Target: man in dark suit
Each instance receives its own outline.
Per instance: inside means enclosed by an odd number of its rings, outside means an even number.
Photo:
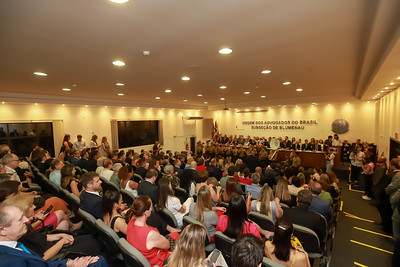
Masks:
[[[101,184],[102,182],[99,177],[97,173],[93,172],[89,172],[82,175],[81,179],[82,181],[82,185],[85,189],[80,196],[81,208],[91,214],[97,219],[103,219],[102,212],[102,196],[98,193],[101,189]]]
[[[158,173],[156,170],[152,169],[147,172],[145,181],[142,181],[139,185],[137,189],[138,193],[138,195],[145,195],[150,197],[154,206],[157,200],[157,187],[155,184],[156,178],[157,180]]]
[[[135,170],[135,173],[140,175],[143,179],[145,179],[147,171],[146,167],[145,169],[146,162],[146,158],[145,157],[141,157],[143,158],[140,158],[138,163],[139,167]]]
[[[313,212],[309,211],[309,208],[313,200],[311,192],[306,189],[302,189],[304,190],[299,191],[297,198],[297,206],[292,208],[285,209],[284,213],[286,217],[290,218],[294,224],[298,224],[298,225],[306,227],[314,231],[318,235],[320,243],[321,243],[321,247],[326,234],[326,227],[325,220],[319,215]]]
[[[178,159],[177,158],[174,162],[174,172],[176,172],[178,177],[181,178],[181,177],[183,170],[181,168],[181,161]]]
[[[42,266],[57,267],[61,266],[76,267],[80,266],[85,267],[91,264],[94,264],[90,266],[108,266],[103,257],[80,257],[73,260],[69,259],[50,261],[45,260],[35,253],[29,250],[19,242],[16,241],[27,232],[26,224],[29,220],[24,216],[22,210],[16,207],[8,205],[0,205],[0,261],[2,266],[28,266],[37,267]]]
[[[210,163],[210,166],[213,170],[213,174],[215,178],[219,181],[220,181],[222,177],[222,173],[221,169],[217,166],[217,160],[214,158],[213,158]]]
[[[83,150],[81,153],[81,157],[78,163],[78,166],[82,169],[86,169],[86,165],[89,157],[89,152],[87,150]]]
[[[249,169],[250,169],[251,173],[254,173],[256,167],[261,166],[261,162],[260,161],[257,157],[253,155],[253,151],[249,150],[248,149],[247,155],[248,155],[245,159],[244,157],[244,162]]]
[[[100,156],[100,152],[96,149],[95,149],[90,152],[88,161],[86,163],[86,170],[90,172],[92,172],[96,171],[97,167],[97,160]]]
[[[77,150],[74,150],[72,159],[71,160],[71,164],[76,165],[74,166],[79,166],[80,154],[81,153]]]

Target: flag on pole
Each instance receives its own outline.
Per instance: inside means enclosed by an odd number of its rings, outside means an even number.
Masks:
[[[217,121],[215,121],[213,129],[212,138],[213,136],[213,141],[216,142],[217,142],[219,138],[219,134]]]

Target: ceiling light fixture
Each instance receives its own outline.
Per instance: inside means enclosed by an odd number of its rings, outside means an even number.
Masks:
[[[383,93],[385,91],[380,91],[380,93]]]
[[[65,104],[62,104],[63,107],[65,107]]]
[[[292,83],[288,81],[286,82],[281,83],[284,85],[290,85]]]
[[[112,64],[116,66],[125,66],[125,63],[123,61],[117,60],[115,61],[113,61]]]
[[[39,76],[46,76],[49,74],[42,72],[35,72],[32,74]]]
[[[264,95],[262,95],[261,98],[266,98],[266,96]]]
[[[394,82],[391,82],[390,85],[394,85]]]
[[[388,87],[383,88],[386,89],[386,90],[390,88]]]
[[[120,4],[128,2],[130,0],[109,0],[112,2]]]
[[[249,91],[245,91],[245,92],[243,93],[247,95],[251,93]]]
[[[126,84],[122,83],[119,82],[115,84],[118,86],[124,86]]]
[[[304,90],[301,88],[297,88],[296,91],[298,92],[302,92]]]
[[[156,100],[162,99],[159,97],[155,97]]]
[[[204,95],[200,94],[197,94],[198,97],[202,97]]]
[[[171,89],[167,89],[166,88],[165,93],[171,93],[173,91]]]
[[[204,104],[208,104],[208,102],[204,102]]]
[[[38,105],[38,103],[34,103],[34,105]]]
[[[226,99],[224,98],[220,98],[221,101],[222,99],[222,101]]]
[[[318,105],[318,103],[317,102],[313,102],[310,104],[314,105]]]
[[[124,93],[118,93],[118,96],[124,96]]]
[[[4,100],[2,103],[3,104],[5,104]]]
[[[221,54],[231,54],[232,53],[232,49],[228,48],[222,48],[224,49],[220,49],[219,52]]]
[[[221,86],[218,88],[222,89],[226,89],[228,87],[226,86]]]
[[[184,81],[189,81],[190,79],[190,77],[186,76],[184,76],[180,79]]]
[[[396,78],[396,79],[400,80],[400,76]]]
[[[271,70],[264,70],[260,72],[263,74],[267,74],[271,73]]]
[[[61,90],[66,91],[71,91],[71,89],[69,88],[64,88]]]
[[[184,98],[183,102],[187,102],[189,100],[185,99]]]
[[[85,107],[88,107],[88,105],[85,105]]]

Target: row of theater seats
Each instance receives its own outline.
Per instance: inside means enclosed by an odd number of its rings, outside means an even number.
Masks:
[[[146,258],[135,248],[128,243],[125,238],[119,238],[117,234],[100,219],[96,219],[90,214],[80,208],[80,199],[76,196],[68,191],[57,186],[42,174],[39,171],[35,166],[31,165],[35,179],[45,192],[48,192],[65,200],[68,204],[70,209],[79,215],[80,219],[84,222],[84,226],[89,233],[99,238],[108,255],[111,255],[118,262],[124,262],[126,266],[151,266]],[[323,265],[327,262],[332,250],[333,239],[338,210],[335,208],[332,222],[326,222],[325,217],[321,215],[324,219],[328,230],[325,240],[321,243],[316,233],[310,229],[299,225],[294,224],[294,235],[299,239],[313,263],[315,258],[319,260],[314,263]],[[205,249],[207,255],[216,248],[220,250],[229,266],[231,262],[231,248],[235,240],[218,231],[215,236],[215,243],[210,242],[211,237],[207,236]],[[249,219],[255,222],[262,228],[269,231],[274,231],[274,223],[272,218],[261,213],[253,211],[249,213]],[[103,192],[110,190],[116,190],[120,192],[124,201],[128,206],[132,204],[135,198],[130,192],[119,188],[113,183],[101,177],[102,182]],[[158,213],[170,226],[177,227],[177,222],[175,217],[169,210],[165,208]],[[182,203],[187,199],[187,193],[185,189],[177,188],[174,191],[176,197],[180,199]],[[183,219],[183,228],[190,224],[198,224],[205,227],[202,223],[186,215]],[[263,267],[277,267],[282,266],[265,257],[263,258]],[[134,176],[135,181],[140,182],[143,180],[138,174]],[[281,203],[284,209],[288,208],[285,204]],[[88,171],[84,170],[79,170],[82,174]],[[227,203],[221,203],[221,206],[227,206]]]

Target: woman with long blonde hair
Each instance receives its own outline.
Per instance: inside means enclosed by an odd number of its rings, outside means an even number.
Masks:
[[[288,183],[286,179],[280,179],[277,184],[275,190],[275,195],[280,201],[281,202],[289,206],[293,206],[292,199],[289,192],[288,187]]]
[[[266,215],[272,217],[275,223],[276,219],[282,217],[283,213],[282,209],[279,204],[279,198],[274,198],[273,190],[272,190],[266,183],[262,188],[258,199],[251,202],[251,207],[253,211],[256,211]]]
[[[168,266],[179,267],[186,267],[191,266],[196,267],[200,267],[206,266],[205,259],[205,245],[206,231],[204,227],[200,225],[196,224],[190,224],[183,230],[176,244],[176,246],[168,261]]]

